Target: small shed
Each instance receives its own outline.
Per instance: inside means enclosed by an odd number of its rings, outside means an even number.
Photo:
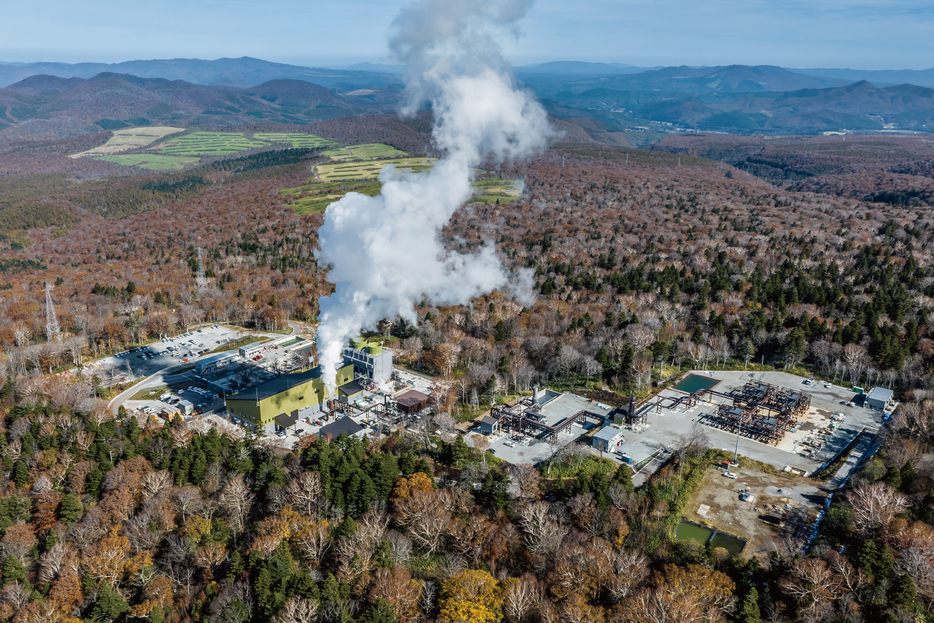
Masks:
[[[317,436],[323,439],[330,435],[333,439],[337,439],[341,433],[346,432],[350,437],[365,429],[348,417],[343,417],[332,423],[325,426],[318,431]]]
[[[184,415],[191,415],[195,408],[193,403],[185,399],[179,401],[177,405],[179,411]]]
[[[479,422],[479,429],[482,434],[487,435],[496,435],[499,431],[499,421],[496,419],[488,415],[483,417]]]
[[[408,414],[415,413],[423,409],[429,405],[430,397],[416,390],[410,390],[397,397],[396,400],[397,406],[400,412]]]
[[[889,389],[874,386],[866,396],[865,401],[865,406],[875,410],[886,412],[891,412],[895,405],[894,396],[894,392]]]
[[[364,387],[357,381],[352,381],[344,385],[343,385],[338,388],[340,400],[347,403],[351,403],[363,397]]]
[[[622,439],[622,430],[611,426],[605,426],[594,435],[592,444],[594,448],[603,452],[608,452],[613,451],[618,444]]]

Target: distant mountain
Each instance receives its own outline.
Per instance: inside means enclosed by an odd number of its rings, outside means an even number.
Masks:
[[[661,93],[654,97],[644,92],[637,93],[607,89],[593,89],[579,94],[564,92],[555,96],[554,100],[573,108],[560,112],[550,108],[553,114],[570,117],[606,111],[616,113],[616,123],[624,125],[629,118],[674,124],[684,128],[730,132],[812,133],[843,130],[866,131],[889,129],[934,132],[934,90],[913,85],[902,85],[879,88],[865,81],[826,89],[800,89],[783,92],[745,93],[729,93],[709,95]]]
[[[596,75],[620,75],[640,73],[648,70],[650,68],[642,68],[631,65],[618,63],[603,63],[572,61],[555,61],[518,67],[514,68],[518,76],[540,74],[589,76]]]
[[[891,86],[901,84],[910,84],[934,88],[934,68],[923,70],[864,70],[842,69],[792,69],[788,71],[809,75],[840,79],[849,82],[855,82],[866,80],[878,86]]]
[[[138,60],[113,64],[91,63],[68,64],[56,63],[0,64],[0,87],[8,86],[31,76],[42,74],[66,78],[74,77],[89,78],[104,72],[133,75],[146,78],[162,78],[170,80],[179,80],[202,85],[254,86],[275,79],[301,80],[329,87],[342,84],[350,88],[379,87],[398,83],[398,79],[388,72],[311,68],[271,62],[248,57],[234,59],[225,58],[214,60],[186,59]]]
[[[656,91],[680,93],[726,93],[777,92],[808,88],[822,88],[845,85],[848,81],[797,74],[776,66],[757,66],[731,65],[733,66],[696,68],[686,66],[665,68],[629,76],[582,81],[578,85],[592,88],[596,86],[625,91]]]
[[[198,85],[183,81],[141,77],[107,72],[88,79],[35,76],[0,90],[0,127],[21,125],[37,133],[49,131],[72,134],[92,131],[95,127],[118,127],[121,122],[134,125],[165,124],[224,126],[264,122],[302,124],[372,112],[385,112],[387,107],[339,95],[322,86],[299,80],[272,80],[244,89],[235,87]]]
[[[406,71],[406,67],[403,65],[393,65],[364,62],[351,65],[342,69],[353,71],[370,72],[394,74],[402,74]]]

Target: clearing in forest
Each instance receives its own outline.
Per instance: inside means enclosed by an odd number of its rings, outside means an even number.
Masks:
[[[71,158],[102,156],[114,154],[133,149],[143,148],[167,136],[184,131],[184,128],[164,126],[144,127],[122,129],[113,131],[111,138],[103,145],[69,156]]]
[[[323,152],[322,155],[327,156],[336,161],[349,160],[371,160],[377,158],[395,158],[408,156],[407,153],[385,144],[358,144],[339,148]]]
[[[158,152],[169,155],[188,156],[208,156],[212,155],[221,156],[270,145],[266,141],[247,138],[242,132],[227,132],[197,131],[173,139],[158,148]]]
[[[199,157],[178,156],[154,154],[124,154],[122,155],[99,156],[97,159],[106,161],[126,166],[134,166],[149,170],[178,170],[183,168],[187,165],[194,164],[200,161]]]
[[[384,167],[392,165],[398,168],[415,172],[420,172],[431,168],[437,160],[433,158],[396,158],[384,160],[351,162],[337,162],[318,165],[315,169],[320,182],[376,180]]]

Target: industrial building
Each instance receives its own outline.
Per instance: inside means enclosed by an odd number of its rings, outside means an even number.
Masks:
[[[198,375],[202,375],[206,373],[222,367],[234,361],[238,358],[238,354],[233,352],[226,352],[217,354],[198,361],[195,365],[195,371]]]
[[[380,343],[375,341],[368,341],[364,338],[356,338],[353,342],[353,346],[345,348],[343,352],[343,361],[345,366],[353,366],[354,378],[364,378],[379,384],[386,382],[392,377],[393,370],[392,361],[392,350],[384,349]]]
[[[256,342],[240,347],[238,350],[238,354],[243,358],[247,359],[259,354],[264,350],[265,346],[264,342]]]
[[[515,433],[545,440],[551,443],[556,443],[560,433],[570,433],[574,424],[589,426],[594,425],[603,426],[610,418],[610,407],[570,394],[564,394],[550,390],[540,390],[536,387],[532,398],[527,398],[512,406],[494,406],[490,415],[498,422],[498,427],[501,431],[511,434]]]
[[[364,430],[364,427],[358,424],[348,417],[343,417],[332,423],[321,428],[317,436],[323,439],[329,436],[335,440],[340,434],[345,432],[350,436],[354,436]]]
[[[286,416],[305,417],[321,411],[327,396],[326,388],[321,377],[320,366],[308,371],[281,376],[233,395],[226,399],[226,406],[229,413],[242,422],[257,428],[271,429],[275,427],[276,416]],[[353,380],[353,367],[345,366],[337,371],[336,382],[339,386],[345,385]]]
[[[873,387],[865,397],[865,406],[869,408],[887,413],[891,413],[897,404],[894,398],[894,392],[889,389],[878,387]]]
[[[396,402],[397,408],[401,413],[410,414],[416,413],[430,405],[430,397],[421,392],[414,390],[409,390],[396,398]]]
[[[610,452],[615,450],[618,445],[620,445],[623,439],[622,431],[615,427],[606,425],[593,436],[592,446],[596,449],[602,452]]]

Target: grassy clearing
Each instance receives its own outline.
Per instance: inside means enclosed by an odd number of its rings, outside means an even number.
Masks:
[[[294,148],[304,148],[317,149],[326,146],[336,145],[334,142],[317,136],[312,134],[302,133],[257,133],[253,135],[253,139],[274,143],[289,143]]]
[[[198,157],[165,155],[153,154],[128,154],[124,155],[99,156],[95,159],[106,161],[125,166],[134,166],[149,170],[179,170],[188,165],[198,163],[200,159]]]
[[[220,345],[216,348],[207,352],[206,354],[213,354],[238,349],[243,346],[257,342],[265,341],[264,338],[254,335],[248,335],[237,340],[225,343]]]
[[[71,158],[76,158],[88,156],[106,156],[133,149],[142,148],[172,134],[183,132],[184,128],[164,126],[151,127],[129,128],[114,131],[110,139],[103,145],[69,156]]]
[[[401,169],[419,172],[430,169],[437,160],[433,158],[400,158],[390,160],[330,163],[316,166],[316,173],[322,182],[329,182],[342,180],[351,181],[376,180],[384,167],[391,165]]]
[[[168,389],[166,385],[160,385],[160,386],[139,391],[129,399],[133,400],[156,400]]]
[[[198,131],[172,139],[157,149],[160,153],[179,156],[186,156],[227,155],[269,145],[267,142],[248,138],[242,133],[236,132],[224,132]]]
[[[298,214],[306,214],[324,211],[328,205],[340,199],[349,192],[356,192],[371,196],[379,194],[382,185],[378,182],[335,183],[311,184],[283,190],[281,194],[286,204],[292,206]]]
[[[347,160],[370,160],[376,158],[390,158],[403,157],[408,155],[407,153],[385,144],[359,144],[345,147],[324,152],[322,154],[336,161]]]
[[[473,185],[474,189],[474,195],[469,203],[506,203],[516,200],[521,196],[522,188],[522,184],[520,180],[513,180],[495,178],[475,181]]]

